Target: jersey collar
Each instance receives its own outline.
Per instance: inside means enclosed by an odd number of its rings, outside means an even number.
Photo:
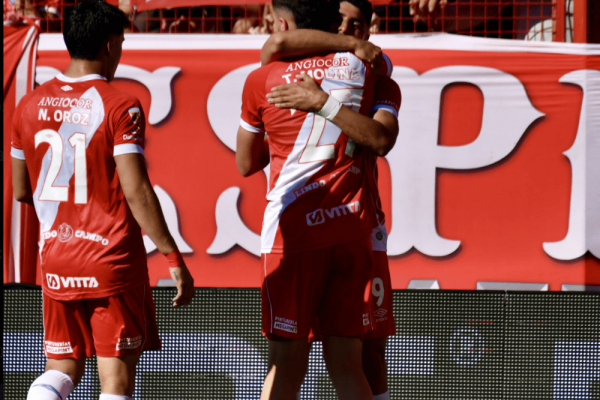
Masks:
[[[69,83],[74,83],[100,79],[105,81],[108,80],[104,77],[98,74],[91,74],[76,78],[74,78],[68,77],[61,73],[55,77],[57,78],[57,79],[64,82]]]

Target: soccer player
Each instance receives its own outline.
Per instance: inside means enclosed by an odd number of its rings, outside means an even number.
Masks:
[[[121,57],[124,27],[130,23],[120,10],[100,0],[89,0],[77,4],[65,22],[64,37],[71,59],[66,71],[24,97],[16,108],[12,137],[13,192],[17,200],[34,205],[40,222],[39,252],[42,272],[44,335],[44,350],[47,357],[46,371],[32,383],[28,395],[29,400],[65,400],[84,373],[86,357],[97,355],[102,400],[130,399],[134,390],[136,365],[143,351],[160,349],[141,228],[167,257],[177,289],[174,306],[183,306],[190,302],[194,294],[193,280],[169,232],[156,196],[148,177],[144,159],[145,119],[140,103],[135,97],[117,90],[110,85]]]
[[[387,366],[385,360],[385,350],[387,338],[396,332],[392,309],[392,292],[387,253],[387,234],[384,215],[378,193],[376,155],[371,152],[367,170],[370,177],[375,201],[375,222],[371,238],[373,253],[374,276],[372,286],[376,319],[375,329],[364,334],[362,359],[364,371],[376,400],[390,400],[387,382]],[[285,31],[274,35],[266,42],[260,57],[267,61],[281,58],[287,55],[326,49],[347,49],[358,48],[360,44],[322,32],[301,30],[291,35]],[[318,111],[327,99],[326,95],[309,76],[297,76],[298,81],[305,78],[306,82],[283,85],[275,88],[268,96],[270,102],[280,107],[308,111]],[[374,120],[381,123],[392,132],[398,133],[397,117],[401,100],[399,86],[387,75],[391,73],[391,64],[388,58],[383,66],[384,74],[377,79],[375,90],[375,100],[372,112]],[[340,2],[340,12],[344,18],[338,32],[362,40],[368,40],[370,21],[373,12],[371,4],[366,0],[348,0]]]
[[[340,399],[372,399],[372,394],[361,366],[362,336],[371,327],[370,304],[372,261],[370,238],[373,210],[367,174],[363,173],[367,160],[366,148],[380,155],[386,154],[393,145],[396,136],[379,123],[368,117],[372,104],[374,72],[351,53],[322,53],[275,62],[250,73],[244,87],[241,125],[238,131],[236,159],[240,171],[245,177],[264,168],[270,161],[271,169],[268,201],[261,237],[261,249],[265,275],[262,290],[263,331],[269,340],[269,367],[261,399],[294,399],[304,377],[308,360],[308,336],[314,320],[318,317],[325,358],[331,378]],[[309,28],[328,31],[339,16],[339,3],[332,1],[274,0],[275,31]],[[294,80],[302,71],[312,74],[329,94],[325,105],[316,113],[279,109],[268,102],[266,96],[272,87]],[[269,152],[265,147],[264,132],[268,132]],[[353,112],[341,103],[347,103],[360,114]]]

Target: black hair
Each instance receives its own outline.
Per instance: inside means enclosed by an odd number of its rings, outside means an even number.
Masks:
[[[373,12],[373,7],[369,0],[340,0],[343,2],[347,2],[353,5],[359,9],[365,20],[368,26],[372,25],[371,24]]]
[[[286,9],[293,15],[295,23],[298,29],[312,29],[324,31],[330,31],[333,23],[340,21],[339,4],[339,0],[273,0],[273,8],[279,8]]]
[[[112,35],[119,35],[123,33],[125,28],[129,23],[127,16],[119,9],[101,0],[86,0],[75,5],[70,14],[65,21],[63,37],[71,58],[89,60],[94,60],[97,56],[104,42]]]

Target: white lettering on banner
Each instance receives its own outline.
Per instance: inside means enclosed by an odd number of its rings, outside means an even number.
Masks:
[[[449,66],[433,69],[420,75],[412,69],[404,67],[395,67],[392,77],[400,86],[403,98],[403,103],[399,113],[400,133],[396,144],[386,157],[390,166],[392,182],[392,229],[388,238],[388,255],[404,254],[414,247],[423,254],[440,257],[453,253],[460,246],[460,241],[442,238],[436,231],[435,210],[436,168],[459,169],[475,169],[494,164],[511,153],[529,126],[537,119],[543,115],[533,107],[521,82],[513,76],[497,69],[471,66]],[[476,140],[467,145],[450,147],[438,145],[441,93],[447,85],[460,82],[470,83],[482,90],[484,101],[481,131]]]
[[[178,213],[174,202],[167,192],[158,185],[154,185],[153,188],[158,198],[160,204],[169,230],[181,253],[191,253],[194,251],[183,238],[180,232],[179,225]],[[157,246],[147,235],[143,235],[143,239],[146,251],[148,254],[156,250]]]
[[[410,68],[396,67],[392,76],[400,86],[404,100],[398,116],[401,128],[397,144],[387,156],[392,178],[392,228],[388,241],[388,255],[402,255],[414,247],[425,255],[442,257],[454,253],[461,242],[440,237],[435,227],[436,168],[459,169],[475,169],[494,164],[510,154],[530,125],[543,115],[533,107],[522,84],[517,78],[498,69],[470,66],[449,66],[431,70],[420,75]],[[598,257],[600,252],[600,184],[594,184],[600,181],[600,158],[582,155],[598,154],[598,130],[594,131],[580,122],[578,140],[567,154],[573,166],[573,180],[570,229],[566,239],[560,242],[543,244],[547,253],[556,259],[574,259],[585,253],[585,247]],[[476,140],[464,146],[438,146],[441,93],[447,85],[460,82],[470,83],[482,90],[484,102],[481,131]],[[231,109],[241,109],[241,92],[247,75],[261,65],[252,64],[237,69],[224,76],[212,89],[208,99],[208,117],[214,132],[225,145],[235,152],[239,121],[228,117]],[[234,194],[229,187],[220,197],[216,210],[217,230],[210,254],[221,254],[238,244],[253,254],[260,255],[260,236],[249,229],[242,221],[237,208],[238,191]],[[591,79],[584,80],[599,71],[576,71],[562,77],[560,81],[578,84],[585,90],[586,105],[598,104],[598,88],[590,86]],[[225,229],[227,220],[233,221],[238,229]],[[583,107],[581,121],[590,121]],[[268,165],[265,171],[268,183]]]
[[[246,77],[254,70],[260,67],[260,62],[242,67],[232,71],[219,80],[211,90],[207,103],[207,111],[210,124],[217,137],[230,149],[234,152],[236,151],[236,140],[239,123],[239,119],[231,118],[231,110],[240,110],[242,105],[241,95]],[[240,189],[236,187],[230,187],[222,192],[217,202],[215,213],[217,228],[217,232],[212,244],[207,250],[207,254],[221,254],[228,251],[237,244],[254,255],[260,256],[260,235],[253,232],[242,220],[238,210],[237,203],[240,193]],[[267,165],[263,171],[268,185],[269,179],[270,165]]]
[[[564,153],[571,163],[572,177],[569,224],[568,233],[562,241],[543,244],[544,251],[553,258],[561,260],[571,260],[581,257],[589,250],[595,257],[600,258],[600,135],[598,116],[594,121],[592,109],[600,104],[600,71],[594,70],[579,70],[567,74],[560,78],[559,82],[579,85],[583,90],[583,96],[577,135],[575,141],[570,149]]]
[[[115,73],[115,78],[119,78],[131,80],[138,82],[145,86],[150,93],[151,101],[148,116],[148,121],[152,126],[161,122],[170,114],[172,106],[172,97],[171,84],[175,76],[180,72],[181,68],[169,66],[159,68],[152,72],[133,66],[120,64]],[[36,73],[35,81],[40,85],[52,79],[60,73],[58,69],[46,66],[37,66]],[[47,98],[42,105],[49,105],[66,107],[65,103],[61,103],[59,98],[54,99]]]
[[[260,256],[260,236],[251,231],[242,221],[238,211],[237,204],[240,194],[240,189],[237,187],[232,187],[225,190],[218,198],[216,208],[216,218],[217,232],[213,241],[207,250],[207,254],[222,254],[228,251],[237,244],[247,251],[257,256]]]

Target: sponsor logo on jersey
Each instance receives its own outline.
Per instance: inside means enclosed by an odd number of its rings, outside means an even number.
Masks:
[[[59,276],[55,274],[51,274],[47,273],[46,275],[47,285],[50,289],[60,289],[60,281]]]
[[[325,222],[325,219],[324,214],[322,209],[319,209],[315,211],[306,215],[307,221],[308,226],[312,226],[321,224]]]
[[[363,326],[369,325],[370,323],[370,321],[369,314],[364,314],[362,315],[363,321]]]
[[[356,213],[360,211],[361,207],[359,201],[348,204],[342,205],[328,209],[319,209],[306,215],[307,222],[308,226],[312,226],[317,225],[324,223],[326,219],[325,216],[330,219],[332,219],[343,216]]]
[[[57,97],[42,97],[37,106],[48,107],[74,108],[85,109],[91,109],[93,101],[90,99],[79,98]]]
[[[71,86],[67,85],[64,86],[60,88],[64,91],[70,91],[74,89]]]
[[[297,321],[292,320],[287,318],[275,317],[274,329],[285,331],[292,333],[297,333]]]
[[[105,238],[98,234],[84,231],[83,230],[79,230],[75,231],[75,238],[87,239],[88,240],[103,243],[101,244],[105,246],[109,244],[109,240]]]
[[[58,235],[58,237],[59,241],[64,243],[70,241],[73,236],[73,230],[71,226],[66,223],[64,223],[59,226]]]
[[[141,335],[133,338],[119,338],[116,345],[116,350],[129,349],[134,349],[140,346],[142,342],[142,337]]]
[[[128,135],[124,134],[123,136],[123,140],[134,140],[138,141],[141,140],[141,137],[137,136],[136,134]]]
[[[353,165],[348,168],[348,171],[357,175],[359,175],[361,172],[361,170],[357,167]]]
[[[323,187],[327,184],[325,180],[321,180],[318,182],[314,182],[299,189],[291,192],[284,196],[290,201],[292,201],[296,199],[306,193],[313,190],[318,188]]]
[[[58,237],[60,242],[67,242],[74,236],[75,238],[84,239],[100,243],[106,247],[110,242],[107,238],[105,238],[98,234],[84,231],[85,230],[76,230],[73,236],[73,229],[67,224],[65,223],[60,226],[58,231],[54,230],[41,233],[41,241],[42,243],[49,239]]]
[[[70,342],[59,342],[45,341],[44,344],[46,353],[55,354],[63,354],[72,353],[73,351],[72,347]]]
[[[47,284],[49,289],[58,290],[62,287],[67,288],[71,287],[72,288],[82,288],[80,287],[89,288],[94,288],[98,287],[98,283],[95,277],[63,277],[53,274],[47,273],[46,278]]]

